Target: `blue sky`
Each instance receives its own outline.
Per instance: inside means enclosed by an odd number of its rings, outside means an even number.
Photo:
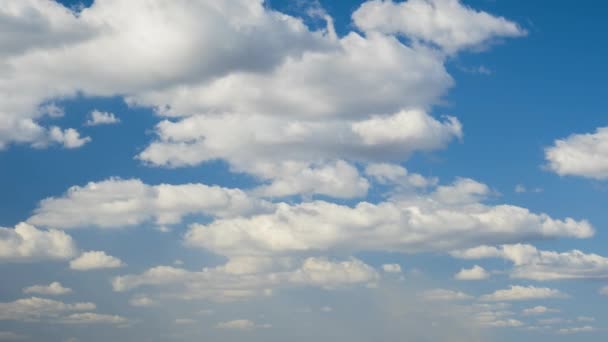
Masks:
[[[329,341],[498,341],[551,339],[557,341],[604,341],[607,335],[608,265],[604,206],[608,175],[608,130],[604,111],[605,47],[602,43],[607,7],[593,2],[476,0],[318,1],[97,0],[93,1],[10,0],[0,4],[0,120],[0,340],[87,341]]]

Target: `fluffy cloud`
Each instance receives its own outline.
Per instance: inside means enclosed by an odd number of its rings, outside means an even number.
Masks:
[[[602,127],[597,129],[595,133],[581,134],[574,134],[564,139],[555,140],[554,145],[545,149],[545,157],[548,163],[548,168],[554,172],[562,176],[567,175],[578,176],[601,180],[608,178],[608,127]]]
[[[480,300],[485,301],[517,301],[534,300],[556,298],[567,298],[568,296],[564,293],[558,290],[549,288],[542,288],[531,286],[512,286],[508,289],[498,290],[491,294],[484,295],[480,297]]]
[[[297,265],[291,260],[278,261],[274,260],[263,260],[258,262],[247,258],[243,260],[231,260],[228,264],[212,268],[206,268],[198,272],[167,266],[160,266],[152,268],[139,275],[126,275],[113,278],[112,284],[115,291],[125,291],[144,286],[154,286],[163,288],[166,296],[170,296],[187,299],[192,298],[203,298],[218,301],[236,300],[256,296],[271,295],[274,288],[295,287],[318,287],[328,289],[375,282],[378,278],[378,274],[371,267],[356,259],[339,262],[332,262],[324,258],[307,258]],[[246,267],[242,265],[234,265],[244,263]]]
[[[0,320],[36,321],[48,318],[56,318],[67,313],[81,311],[94,310],[96,306],[92,303],[83,302],[81,303],[68,304],[58,301],[34,297],[21,299],[12,302],[0,303]]]
[[[65,229],[94,226],[102,228],[118,228],[153,221],[159,225],[179,223],[183,216],[190,214],[205,214],[215,216],[228,216],[257,211],[268,205],[264,202],[252,199],[241,190],[194,184],[173,185],[163,184],[152,186],[135,179],[125,180],[113,178],[100,182],[91,182],[82,187],[78,186],[71,187],[64,196],[42,200],[28,222],[35,224]]]
[[[443,186],[427,196],[417,196],[377,203],[362,202],[352,207],[321,201],[294,204],[278,203],[273,213],[241,217],[219,219],[207,224],[193,224],[185,237],[186,244],[204,248],[225,256],[276,255],[295,253],[317,253],[330,250],[351,251],[371,251],[376,250],[412,253],[427,251],[443,251],[476,246],[482,241],[515,241],[561,237],[572,237],[585,238],[593,235],[593,228],[585,221],[576,221],[572,219],[556,220],[544,214],[534,214],[523,208],[509,205],[488,206],[480,203],[469,203],[477,198],[484,188],[475,183],[460,180],[451,186]]]
[[[484,12],[476,11],[461,4],[460,0],[410,0],[396,3],[391,0],[373,0],[364,3],[353,15],[354,22],[361,29],[367,32],[377,31],[385,33],[397,33],[418,40],[435,44],[448,53],[453,53],[461,49],[475,47],[486,43],[498,37],[515,37],[525,35],[525,31],[516,24],[501,17],[496,17]]]
[[[469,269],[462,269],[456,274],[455,274],[454,278],[460,280],[480,280],[487,279],[490,275],[485,269],[477,265],[476,265]]]
[[[0,262],[25,262],[41,260],[64,260],[69,258],[76,254],[77,250],[71,237],[64,232],[52,229],[50,230],[40,230],[29,224],[25,223],[21,223],[12,228],[4,228],[0,227]]]
[[[77,258],[71,261],[70,262],[70,268],[74,270],[83,271],[93,270],[97,269],[118,268],[125,266],[125,264],[119,259],[115,257],[107,255],[104,251],[89,251],[84,253],[83,253]]]
[[[90,114],[89,119],[84,124],[88,126],[107,125],[119,123],[120,121],[113,113],[109,112],[104,112],[97,110],[93,110]]]
[[[73,291],[69,288],[64,287],[58,282],[53,282],[48,285],[34,285],[23,289],[23,293],[28,294],[54,295],[61,295],[70,293]]]
[[[389,273],[401,273],[402,271],[401,266],[398,264],[383,264],[382,267],[383,271]]]
[[[510,261],[514,263],[514,267],[510,274],[512,278],[530,279],[539,281],[569,279],[608,279],[608,258],[595,254],[586,254],[580,251],[576,250],[561,253],[552,251],[543,251],[537,250],[534,246],[522,244],[504,245],[499,247],[481,246],[467,250],[454,252],[451,254],[459,258],[470,259],[493,258],[502,258]]]
[[[46,139],[46,129],[36,121],[46,114],[38,112],[37,105],[48,99],[75,95],[78,91],[99,96],[122,95],[162,89],[177,84],[204,82],[230,72],[269,70],[289,56],[297,56],[303,51],[313,51],[324,48],[326,40],[321,33],[309,31],[300,20],[266,9],[262,1],[234,1],[229,4],[218,4],[214,1],[132,1],[125,3],[118,1],[99,1],[76,14],[55,1],[39,0],[28,1],[11,0],[3,1],[0,12],[5,19],[1,24],[4,32],[19,32],[1,36],[3,62],[0,66],[0,93],[5,100],[0,105],[0,146],[15,142],[36,144]],[[138,13],[138,20],[133,20],[132,13]],[[200,58],[199,51],[206,51],[204,58]],[[228,40],[232,44],[220,44]],[[102,56],[98,51],[108,52]]]

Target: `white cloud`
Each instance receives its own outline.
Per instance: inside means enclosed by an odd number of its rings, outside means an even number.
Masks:
[[[545,157],[548,163],[548,168],[554,172],[562,176],[568,175],[585,177],[600,180],[608,178],[608,127],[602,127],[597,129],[595,133],[581,134],[573,134],[566,138],[556,140],[553,146],[545,148]]]
[[[444,289],[431,289],[433,290],[428,290],[423,293],[422,296],[425,300],[436,301],[452,301],[469,300],[475,298],[463,292]]]
[[[56,318],[66,313],[78,311],[85,311],[95,309],[95,304],[84,302],[71,304],[67,304],[62,302],[49,299],[45,299],[36,297],[30,297],[32,298],[19,299],[15,301],[0,303],[0,320],[33,321],[37,321],[48,318]]]
[[[365,169],[365,174],[381,184],[388,184],[401,186],[407,188],[422,188],[436,185],[439,179],[435,178],[426,178],[420,174],[410,173],[403,167],[399,165],[386,163],[371,163]]]
[[[597,329],[591,326],[583,326],[581,327],[562,328],[558,330],[557,331],[558,334],[568,334],[595,332]]]
[[[62,295],[67,294],[73,291],[69,288],[64,287],[58,282],[53,282],[47,285],[34,285],[23,289],[23,293],[28,294],[54,295]]]
[[[70,262],[70,268],[74,270],[83,271],[93,270],[97,269],[118,268],[125,266],[125,264],[119,259],[115,257],[107,255],[104,251],[89,251],[83,253],[77,258],[71,261]]]
[[[262,328],[265,329],[273,327],[269,324],[258,324],[250,320],[242,319],[234,320],[229,321],[221,322],[216,325],[216,328],[220,329],[237,330],[249,330]]]
[[[491,294],[484,295],[480,297],[480,300],[485,301],[519,301],[532,300],[556,298],[567,298],[568,295],[556,289],[536,287],[532,286],[521,286],[513,285],[508,289],[498,290]]]
[[[219,219],[207,224],[193,224],[185,237],[187,245],[201,247],[225,256],[252,255],[275,255],[295,253],[317,253],[337,248],[343,251],[396,251],[410,253],[429,251],[443,251],[476,246],[482,241],[505,242],[568,236],[582,238],[591,236],[594,229],[585,221],[576,221],[572,219],[556,220],[544,214],[534,214],[523,208],[509,205],[487,206],[480,203],[465,203],[478,196],[478,185],[472,190],[457,183],[452,190],[444,186],[439,194],[375,203],[362,202],[352,207],[321,201],[294,204],[278,203],[273,213],[242,217]]]
[[[527,308],[521,311],[524,316],[539,315],[540,315],[548,313],[556,313],[561,311],[557,309],[548,308],[544,306],[534,306],[536,307]]]
[[[72,128],[64,129],[54,126],[49,129],[49,137],[51,142],[55,142],[61,144],[66,148],[71,149],[78,148],[91,141],[91,137],[81,137],[79,132]],[[38,145],[34,145],[35,147]]]
[[[284,262],[274,260],[275,264],[258,266],[246,269],[232,265],[234,259],[224,265],[213,268],[206,268],[198,272],[167,266],[160,266],[152,268],[139,275],[135,274],[116,277],[112,280],[113,290],[121,292],[144,286],[155,286],[163,289],[163,295],[185,299],[202,298],[217,301],[225,301],[271,295],[274,288],[305,287],[317,287],[327,289],[331,289],[375,282],[378,278],[377,273],[369,266],[356,259],[339,262],[332,262],[324,258],[308,258],[297,264],[292,259]]]
[[[93,110],[90,114],[89,119],[84,124],[88,126],[105,125],[115,124],[121,121],[116,117],[114,113],[108,112],[104,112],[97,110]]]
[[[158,305],[159,303],[155,300],[147,296],[143,295],[137,295],[133,297],[128,301],[129,305],[136,307],[153,307]]]
[[[380,32],[401,34],[410,38],[435,44],[448,53],[453,53],[459,50],[476,47],[501,37],[517,37],[527,34],[518,25],[501,17],[496,17],[484,12],[474,10],[464,5],[458,0],[410,0],[396,3],[391,0],[372,0],[364,3],[353,15],[354,22],[361,29],[367,32],[380,31]]]
[[[398,264],[383,264],[382,267],[383,271],[389,273],[401,273],[402,271],[401,266]]]
[[[20,223],[13,228],[4,228],[0,227],[0,262],[26,262],[44,260],[64,260],[69,258],[76,254],[77,250],[71,237],[62,231],[52,229],[50,230],[40,230],[33,226],[26,223]]]
[[[124,324],[128,322],[128,320],[122,316],[114,315],[100,314],[87,312],[85,313],[74,313],[62,318],[59,322],[66,324],[83,324],[87,325],[94,324]]]
[[[265,202],[253,199],[239,189],[230,189],[199,184],[168,185],[170,184],[148,185],[137,179],[126,180],[111,178],[100,182],[91,182],[84,186],[72,186],[63,197],[48,198],[41,201],[33,216],[29,218],[28,222],[40,225],[66,229],[95,226],[101,228],[118,228],[140,224],[152,220],[159,225],[178,224],[184,216],[190,214],[204,214],[216,216],[227,216],[258,211],[268,206]]]
[[[530,279],[540,281],[570,279],[608,279],[608,258],[595,254],[586,254],[580,251],[576,250],[561,253],[552,251],[545,251],[537,250],[534,246],[523,244],[517,244],[513,245],[504,245],[499,247],[481,246],[468,250],[451,252],[453,256],[466,259],[497,258],[502,258],[510,261],[514,263],[514,267],[510,273],[511,278]]]
[[[193,324],[197,322],[196,320],[188,318],[176,318],[174,321],[175,324],[180,325],[184,325]]]
[[[456,274],[455,274],[454,278],[460,280],[483,280],[489,278],[490,274],[483,268],[477,265],[476,265],[469,269],[462,269]]]

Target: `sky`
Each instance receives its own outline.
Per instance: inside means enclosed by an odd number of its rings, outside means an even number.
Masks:
[[[98,0],[92,1],[2,0],[0,12],[0,341],[96,342],[145,341],[422,341],[605,341],[608,335],[608,261],[605,202],[608,185],[608,125],[605,112],[606,44],[608,6],[592,1],[454,0],[231,0]]]

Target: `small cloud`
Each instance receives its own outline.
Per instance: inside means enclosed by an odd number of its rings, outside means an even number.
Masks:
[[[402,271],[402,270],[399,264],[383,264],[382,267],[383,271],[387,273],[401,273]]]
[[[70,293],[73,291],[69,288],[65,288],[58,282],[53,282],[48,285],[36,285],[28,287],[23,289],[23,293],[28,294],[54,295],[61,295]]]
[[[321,308],[321,311],[326,313],[333,312],[333,308],[328,306],[325,306]]]
[[[129,301],[129,305],[136,307],[152,307],[158,305],[157,301],[148,297],[144,295],[139,295],[132,297]]]
[[[5,331],[0,331],[0,341],[14,341],[27,339],[27,336],[18,334],[13,332]]]
[[[196,323],[197,321],[193,319],[187,318],[178,318],[176,319],[175,319],[174,323],[178,325],[187,325]]]
[[[434,289],[423,292],[422,296],[425,300],[436,301],[456,301],[473,299],[473,297],[469,295],[462,292],[444,289]]]
[[[476,265],[469,269],[462,269],[456,274],[455,274],[454,278],[458,280],[483,280],[489,278],[490,276],[489,272],[488,272],[483,268],[477,265]]]
[[[56,126],[54,126],[49,129],[48,134],[48,139],[52,142],[61,144],[64,148],[71,149],[79,148],[92,140],[90,137],[81,137],[79,132],[72,128],[62,129]],[[42,147],[43,145],[38,146]]]
[[[557,330],[558,335],[559,334],[569,334],[582,333],[593,332],[597,330],[594,327],[590,326],[584,326],[582,327],[578,327],[564,328]]]
[[[118,268],[126,265],[119,259],[115,257],[108,255],[102,251],[90,251],[82,254],[77,258],[70,262],[70,268],[74,270],[83,271],[97,269],[114,268]]]
[[[526,316],[539,315],[545,314],[548,313],[557,313],[561,311],[557,309],[548,308],[544,306],[534,306],[536,307],[527,308],[523,310],[522,309],[522,314]]]
[[[259,325],[250,320],[238,319],[240,320],[235,320],[217,323],[216,327],[219,329],[234,330],[250,330],[258,328],[271,328],[271,324],[263,324]]]
[[[120,121],[113,113],[109,112],[104,112],[97,110],[93,110],[90,114],[88,119],[85,123],[86,126],[109,125],[119,123]]]

